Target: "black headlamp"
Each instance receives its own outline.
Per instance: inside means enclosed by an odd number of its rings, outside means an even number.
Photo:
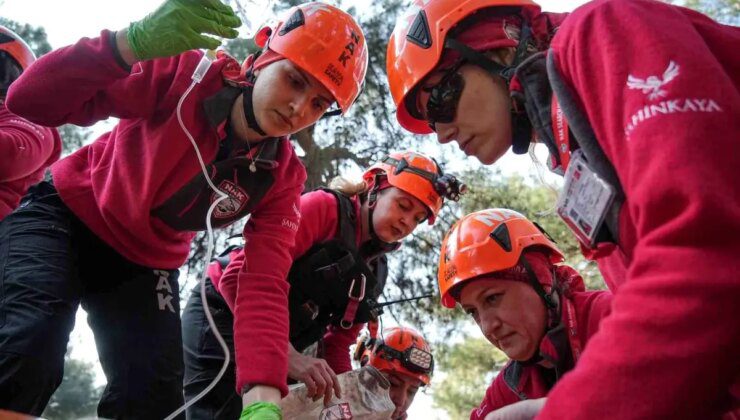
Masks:
[[[412,372],[430,375],[434,368],[434,360],[432,354],[416,347],[411,347],[402,352],[386,345],[381,342],[375,347],[375,353],[380,357],[390,361],[393,360],[398,360],[404,368]]]

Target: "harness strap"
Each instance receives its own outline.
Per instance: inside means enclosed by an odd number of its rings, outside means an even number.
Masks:
[[[359,283],[357,282],[357,278],[353,279],[348,294],[349,299],[343,316],[340,322],[340,326],[345,329],[348,329],[352,327],[361,301],[365,298],[366,280],[366,276],[362,273],[359,278]]]

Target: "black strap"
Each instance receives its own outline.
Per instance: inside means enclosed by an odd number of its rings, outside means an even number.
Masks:
[[[504,75],[510,71],[509,67],[500,64],[488,58],[483,54],[473,49],[467,45],[459,41],[452,37],[448,37],[445,41],[445,47],[459,52],[463,60],[480,67],[492,74],[506,78]]]
[[[520,39],[517,45],[514,58],[511,65],[502,65],[487,57],[482,53],[457,40],[453,37],[448,37],[445,41],[445,48],[449,48],[459,52],[463,60],[480,67],[492,74],[503,78],[508,84],[514,74],[516,68],[526,57],[528,53],[528,48],[532,35],[532,31],[529,25],[525,21],[522,25]]]
[[[242,88],[243,96],[243,112],[246,119],[249,127],[259,134],[263,136],[267,135],[260,126],[257,121],[254,113],[253,104],[253,86],[249,85]]]

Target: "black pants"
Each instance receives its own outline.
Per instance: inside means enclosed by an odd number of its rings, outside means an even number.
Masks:
[[[126,260],[87,229],[62,202],[52,184],[44,181],[31,189],[19,208],[0,223],[0,408],[40,415],[63,378],[64,355],[79,303],[88,313],[88,322],[94,334],[101,364],[108,381],[98,407],[98,415],[105,418],[161,419],[182,405],[182,359],[177,270],[160,270],[140,266]]]
[[[184,380],[185,399],[189,401],[208,386],[217,375],[223,365],[224,359],[223,351],[211,330],[206,317],[200,295],[200,289],[197,285],[193,290],[182,315],[183,323],[183,342],[185,371]],[[242,409],[241,397],[236,393],[233,330],[233,316],[225,301],[208,279],[206,285],[207,303],[218,329],[229,347],[231,360],[225,374],[212,390],[196,403],[188,408],[186,413],[188,420],[222,419],[229,420],[238,419]]]

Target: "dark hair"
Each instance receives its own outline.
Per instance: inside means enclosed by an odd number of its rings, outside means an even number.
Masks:
[[[10,54],[5,51],[0,51],[0,95],[5,96],[10,85],[14,81],[19,77],[22,72],[22,69],[20,65]]]

